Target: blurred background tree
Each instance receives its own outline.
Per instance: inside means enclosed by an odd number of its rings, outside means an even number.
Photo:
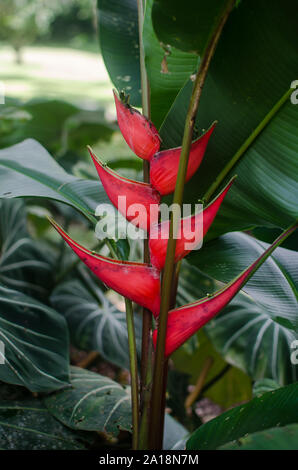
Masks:
[[[92,14],[95,8],[93,0],[27,0],[1,0],[0,33],[0,40],[7,42],[13,47],[16,55],[16,63],[22,64],[22,49],[28,45],[36,41],[49,40],[55,41],[68,40],[75,36],[80,39],[88,39],[92,33],[92,27],[90,27],[92,19]]]

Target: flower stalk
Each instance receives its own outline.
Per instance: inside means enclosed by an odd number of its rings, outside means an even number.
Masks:
[[[139,449],[148,449],[149,415],[151,390],[152,372],[152,356],[153,352],[151,335],[152,327],[152,317],[151,312],[147,309],[143,307],[142,338],[141,363],[140,374],[140,395],[141,409],[140,428]],[[150,119],[150,94],[149,83],[145,63],[145,54],[143,40],[144,11],[146,7],[146,0],[137,0],[138,10],[139,41],[140,63],[141,86],[142,94],[142,110],[145,117]],[[143,160],[143,179],[145,183],[150,183],[150,162],[147,160]],[[150,263],[149,242],[145,237],[143,244],[144,253],[143,258],[144,263]]]
[[[132,303],[129,299],[125,299],[126,314],[127,330],[128,336],[129,356],[130,364],[131,386],[132,415],[132,446],[133,450],[138,449],[139,429],[139,382],[138,373],[137,356],[136,343],[134,321],[134,316],[133,312]]]
[[[171,213],[169,239],[167,247],[167,253],[163,275],[161,305],[159,321],[153,377],[151,411],[150,434],[150,449],[161,449],[163,440],[164,394],[164,382],[163,378],[164,372],[167,323],[168,312],[170,308],[173,275],[175,260],[176,237],[180,220]],[[228,4],[220,19],[217,27],[206,48],[200,63],[199,69],[196,76],[186,119],[179,164],[176,186],[174,196],[173,203],[181,207],[183,200],[183,195],[189,156],[197,111],[208,69],[223,28],[230,13],[234,6],[235,1],[231,0]]]

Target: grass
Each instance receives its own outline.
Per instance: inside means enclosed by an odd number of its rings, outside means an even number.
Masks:
[[[107,120],[116,120],[116,115],[112,90],[113,86],[110,80],[100,53],[56,45],[47,46],[43,45],[33,46],[24,48],[23,55],[23,63],[19,65],[15,63],[15,56],[12,47],[0,45],[0,61],[1,65],[0,80],[4,83],[6,97],[17,98],[24,102],[36,98],[45,98],[63,100],[88,109],[105,108]],[[137,158],[129,148],[120,133],[116,132],[109,143],[100,140],[94,146],[94,150],[103,160],[108,161],[126,158]],[[88,157],[87,151],[85,151],[86,157]]]
[[[92,109],[102,105],[109,109],[113,108],[112,85],[101,57],[99,53],[90,52],[64,47],[36,46],[25,48],[23,52],[23,64],[19,65],[16,64],[13,50],[8,46],[1,45],[0,58],[1,67],[0,80],[4,83],[6,96],[27,100],[39,97],[65,100]]]

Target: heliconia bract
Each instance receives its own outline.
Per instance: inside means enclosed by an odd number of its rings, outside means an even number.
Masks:
[[[155,154],[150,161],[150,181],[153,187],[158,190],[161,195],[166,195],[174,192],[178,173],[180,155],[181,151],[181,147],[161,151]],[[192,143],[189,156],[186,178],[186,182],[194,175],[202,161],[210,137],[214,130],[216,123],[214,123],[205,133]]]
[[[252,264],[231,282],[218,291],[197,301],[169,311],[167,322],[165,356],[168,357],[202,327],[213,318],[227,305],[246,283],[254,273],[266,260],[280,243],[292,233],[297,228],[297,224],[293,224],[287,231],[282,233],[275,241],[272,245],[267,248]],[[153,333],[153,341],[155,346],[157,341],[157,329]]]
[[[147,264],[124,261],[108,258],[90,251],[80,245],[73,240],[52,220],[50,220],[53,226],[76,254],[101,281],[110,288],[129,299],[146,308],[156,315],[159,313],[160,303],[160,274],[157,269]]]
[[[160,149],[160,139],[158,131],[153,124],[135,109],[128,104],[122,102],[118,97],[114,90],[114,96],[116,108],[118,124],[121,132],[125,140],[134,153],[141,158],[149,161],[155,153]]]
[[[234,177],[213,201],[202,211],[192,216],[182,219],[181,220],[176,242],[175,258],[175,262],[179,261],[197,246],[198,246],[209,229],[226,195],[234,181]],[[151,264],[161,270],[164,266],[166,258],[167,249],[169,234],[169,229],[170,221],[166,220],[157,225],[152,225],[150,230],[149,243],[150,256]],[[192,245],[190,249],[188,245]]]
[[[165,355],[169,356],[185,342],[195,333],[223,309],[228,304],[241,288],[248,273],[245,272],[229,286],[218,292],[211,297],[205,297],[195,302],[170,311],[168,315],[166,343]],[[153,333],[153,341],[156,345],[157,335],[157,329]]]
[[[126,219],[144,230],[149,230],[150,224],[150,209],[152,215],[155,208],[156,211],[156,220],[158,216],[158,207],[160,200],[160,195],[150,184],[134,181],[118,175],[117,173],[101,163],[89,147],[88,148],[103,186],[109,199],[113,204]]]

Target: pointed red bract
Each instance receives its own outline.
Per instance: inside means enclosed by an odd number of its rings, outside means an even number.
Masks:
[[[105,257],[90,251],[80,245],[73,240],[53,221],[50,222],[72,249],[85,264],[103,283],[123,296],[152,311],[155,315],[158,314],[160,305],[160,274],[157,269],[147,264],[124,261],[117,260]]]
[[[270,246],[261,256],[244,271],[233,281],[215,293],[208,297],[203,298],[193,303],[185,305],[176,309],[170,311],[168,315],[166,341],[165,355],[169,356],[195,333],[222,310],[240,290],[248,280],[253,271],[261,262],[267,258],[267,254],[271,248]],[[157,329],[153,333],[153,341],[155,346],[157,339]]]
[[[166,150],[156,153],[150,162],[150,181],[153,187],[158,190],[161,195],[166,195],[174,192],[178,173],[180,155],[181,151],[181,147],[177,147],[177,148]],[[210,137],[215,127],[216,123],[214,123],[207,132],[192,143],[190,152],[186,177],[186,182],[194,175],[201,163]]]
[[[153,124],[135,109],[129,105],[122,102],[114,91],[114,96],[116,107],[118,123],[121,132],[125,140],[134,153],[141,158],[149,161],[155,153],[160,149],[160,138],[157,130]]]
[[[182,219],[178,233],[176,242],[175,261],[176,262],[186,256],[195,246],[199,245],[209,229],[222,203],[234,180],[234,177],[216,198],[201,212],[189,217]],[[169,234],[169,228],[170,222],[168,220],[156,225],[152,225],[150,230],[149,245],[151,264],[158,268],[159,270],[163,269],[165,263]],[[188,244],[193,244],[193,247],[188,248]]]
[[[113,204],[126,219],[144,230],[149,230],[150,224],[150,208],[152,215],[155,208],[157,218],[158,211],[158,207],[160,200],[160,194],[149,184],[135,181],[122,177],[99,161],[90,148],[88,149],[95,165],[97,171],[107,195]]]

